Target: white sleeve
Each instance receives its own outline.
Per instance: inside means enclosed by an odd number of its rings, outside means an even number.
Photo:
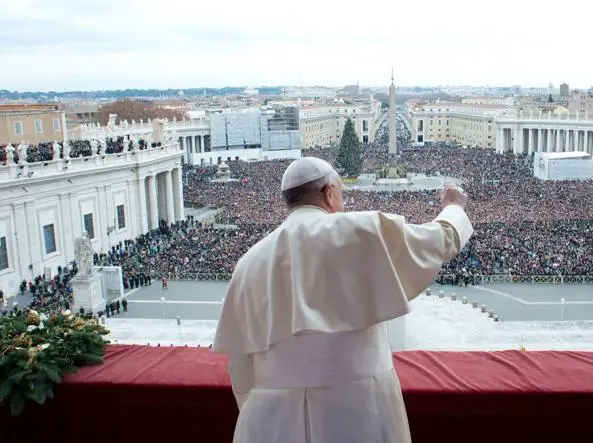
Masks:
[[[254,380],[253,359],[252,354],[237,354],[228,356],[229,366],[229,373],[231,380],[233,392],[240,411],[248,396],[250,391],[254,386]]]
[[[419,225],[405,223],[402,230],[401,219],[393,218],[382,213],[381,234],[404,294],[408,300],[415,298],[436,278],[443,264],[455,257],[466,244],[473,233],[473,229],[469,220],[463,209],[458,206],[447,206],[433,222]]]

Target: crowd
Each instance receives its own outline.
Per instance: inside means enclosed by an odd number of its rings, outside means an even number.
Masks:
[[[461,178],[470,197],[467,211],[475,226],[475,235],[459,256],[444,266],[438,280],[443,283],[464,284],[473,282],[478,275],[506,274],[521,275],[593,275],[593,181],[539,181],[532,176],[532,157],[496,154],[492,150],[440,148],[402,149],[396,159],[389,156],[386,145],[370,143],[364,147],[364,172],[372,172],[388,164],[397,164],[412,172]],[[224,278],[232,272],[237,261],[249,248],[277,226],[288,214],[279,191],[281,177],[290,160],[277,160],[258,162],[229,162],[231,177],[238,180],[224,183],[211,181],[218,169],[214,166],[199,167],[183,165],[184,197],[186,204],[196,207],[218,207],[217,225],[201,223],[189,215],[186,220],[169,225],[163,221],[158,228],[134,239],[119,243],[106,252],[95,254],[94,261],[97,266],[122,266],[125,289],[141,287],[166,274],[201,274],[203,278]],[[401,214],[410,222],[421,223],[430,220],[439,213],[438,191],[369,192],[352,190],[353,202],[346,209],[350,211],[376,210]],[[34,282],[37,304],[54,303],[56,293],[61,306],[68,306],[68,273],[48,283]],[[304,154],[321,157],[335,164],[336,153],[334,149],[310,149]],[[115,140],[109,149],[126,149],[122,140]]]
[[[77,272],[76,263],[72,263],[67,270],[59,267],[56,275],[50,279],[45,279],[42,275],[38,275],[32,281],[23,280],[20,285],[20,293],[24,296],[26,292],[29,292],[32,298],[28,305],[21,307],[32,309],[48,314],[48,315],[70,309],[73,301],[73,291],[70,282]],[[2,304],[0,307],[2,315],[6,315],[8,311],[6,305]],[[19,309],[21,308],[18,304],[12,309]]]
[[[386,146],[370,143],[364,151],[364,172],[372,172],[387,164],[403,165],[408,171],[461,178],[471,198],[467,210],[476,227],[476,234],[461,255],[443,268],[442,274],[465,275],[507,273],[527,275],[593,275],[593,238],[591,234],[593,226],[593,204],[585,204],[593,193],[593,181],[540,181],[532,176],[532,156],[501,155],[485,149],[426,148],[402,149],[397,159],[389,157]],[[231,176],[240,180],[232,183],[211,183],[206,179],[190,178],[213,172],[196,170],[187,173],[186,200],[200,206],[217,206],[223,208],[218,217],[219,223],[233,223],[238,225],[237,232],[254,241],[282,220],[287,214],[278,190],[281,176],[289,161],[270,161],[256,163],[230,162]],[[437,191],[369,192],[353,190],[353,203],[347,210],[378,210],[403,214],[409,222],[421,223],[432,219],[439,211]],[[335,164],[336,152],[331,149],[310,149],[305,154],[321,157]],[[233,267],[234,257],[229,257],[222,269],[226,270]],[[242,251],[249,245],[239,242],[237,250]],[[211,271],[213,261],[207,265]]]
[[[88,140],[72,140],[67,142],[57,142],[53,141],[49,142],[39,143],[35,145],[27,145],[26,152],[26,162],[30,163],[39,162],[45,162],[54,160],[63,159],[65,155],[65,143],[68,143],[67,152],[67,156],[71,158],[84,157],[92,156],[93,150],[92,142]],[[148,143],[143,139],[133,139],[129,136],[120,136],[113,138],[107,138],[103,141],[97,143],[96,149],[98,155],[120,153],[134,149],[133,143],[137,143],[137,149],[142,150],[149,148]],[[7,158],[7,151],[8,145],[0,145],[0,164],[6,164]],[[17,150],[17,145],[12,145],[15,150],[12,155],[14,163],[18,163],[19,157]],[[154,142],[150,147],[157,147],[162,144]],[[58,150],[54,150],[54,145],[57,145]]]
[[[177,274],[184,273],[213,275],[220,274],[220,279],[232,271],[236,262],[247,249],[274,227],[252,224],[242,225],[240,229],[215,228],[202,223],[190,216],[185,220],[169,225],[161,221],[160,227],[136,238],[114,246],[108,253],[95,254],[94,261],[96,266],[122,266],[124,288],[129,289],[151,284],[153,279],[164,274]]]

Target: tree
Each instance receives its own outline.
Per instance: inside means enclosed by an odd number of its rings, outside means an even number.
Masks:
[[[343,169],[349,178],[353,178],[358,177],[362,170],[363,160],[360,141],[355,131],[352,120],[348,118],[345,124],[339,147],[337,159],[337,164],[339,168]]]
[[[117,122],[126,120],[130,123],[133,119],[137,122],[142,119],[145,123],[148,119],[164,118],[181,120],[184,115],[181,111],[161,108],[150,102],[126,99],[121,99],[114,102],[101,106],[97,112],[97,117],[100,123],[104,125],[107,124],[110,114],[117,114]]]

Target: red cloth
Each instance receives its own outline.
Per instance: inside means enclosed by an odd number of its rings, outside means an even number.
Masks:
[[[3,442],[44,441],[77,442],[199,441],[216,443],[231,442],[237,413],[226,368],[226,358],[205,349],[109,345],[104,365],[86,367],[56,388],[56,398],[42,407],[28,404],[23,415],[16,419],[9,416],[6,408],[0,410],[0,428]],[[589,417],[593,407],[593,353],[567,352],[434,352],[414,351],[395,354],[395,362],[404,393],[414,443],[443,442],[538,442],[590,441]]]

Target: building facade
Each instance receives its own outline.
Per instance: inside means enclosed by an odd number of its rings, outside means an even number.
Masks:
[[[301,140],[299,128],[298,108],[294,106],[261,109],[255,108],[208,114],[201,115],[197,118],[180,120],[165,120],[163,130],[177,139],[183,154],[183,162],[194,165],[215,165],[225,161],[239,160],[250,161],[301,158]],[[139,137],[146,137],[154,131],[153,121],[128,123],[124,121],[117,125],[81,125],[76,132],[80,138],[86,139],[111,137],[129,134]]]
[[[503,105],[487,104],[472,104],[437,102],[425,105],[412,111],[412,140],[416,145],[421,146],[428,142],[448,142],[468,146],[488,148],[494,148],[496,144],[496,127],[495,119],[509,107]]]
[[[527,112],[510,110],[497,119],[496,151],[500,153],[511,151],[517,154],[530,154],[538,152],[547,153],[580,152],[591,154],[593,147],[593,113],[561,114],[538,112]]]
[[[36,144],[51,141],[62,141],[67,139],[66,117],[64,112],[56,104],[11,104],[7,105],[0,105],[0,144],[11,144],[27,143]]]
[[[65,267],[74,259],[74,241],[86,230],[96,252],[106,251],[119,242],[130,239],[157,227],[160,219],[173,222],[184,218],[181,162],[183,153],[176,142],[168,140],[160,147],[119,154],[96,155],[34,163],[22,162],[0,166],[0,192],[3,197],[0,201],[0,288],[9,296],[15,294],[22,279],[29,281],[49,268],[54,275],[58,266]]]
[[[380,102],[374,102],[367,105],[348,105],[344,104],[327,106],[301,107],[300,112],[300,127],[301,141],[303,149],[319,146],[323,147],[333,143],[339,143],[346,122],[349,117],[354,124],[355,130],[362,143],[371,143],[375,138],[376,132],[384,118]]]
[[[573,95],[568,102],[568,113],[572,115],[580,114],[583,118],[586,112],[590,115],[593,115],[593,97],[586,92],[580,92],[580,93]]]

